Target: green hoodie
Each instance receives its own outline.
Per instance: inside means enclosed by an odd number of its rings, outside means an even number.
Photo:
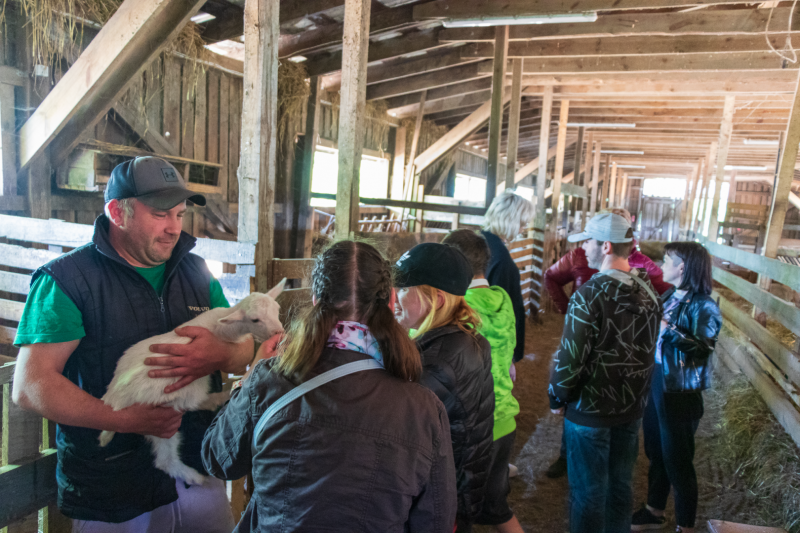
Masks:
[[[519,404],[512,394],[513,384],[509,372],[516,343],[515,315],[510,297],[501,287],[495,286],[488,288],[479,288],[469,289],[465,296],[466,301],[478,314],[482,322],[480,333],[489,341],[491,348],[492,366],[491,370],[494,381],[495,403],[493,436],[495,441],[516,429],[515,417],[519,412]]]

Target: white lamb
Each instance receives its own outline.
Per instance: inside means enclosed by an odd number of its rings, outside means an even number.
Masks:
[[[143,340],[129,348],[118,361],[114,376],[102,401],[117,411],[137,403],[166,405],[182,411],[213,409],[222,404],[229,397],[228,393],[209,394],[210,377],[198,379],[180,390],[167,394],[163,392],[165,387],[176,382],[180,378],[150,378],[147,372],[157,367],[146,366],[143,360],[154,355],[148,348],[153,344],[185,344],[192,340],[173,331]],[[285,278],[266,294],[258,293],[250,294],[232,308],[214,308],[181,325],[206,328],[219,339],[230,342],[242,342],[249,335],[261,342],[284,330],[279,319],[279,306],[274,299],[283,291]],[[146,436],[152,447],[155,458],[155,466],[175,478],[179,478],[190,484],[203,484],[205,476],[181,462],[178,451],[181,443],[180,432],[169,439]],[[114,432],[104,431],[99,436],[100,446],[106,446],[114,436]]]

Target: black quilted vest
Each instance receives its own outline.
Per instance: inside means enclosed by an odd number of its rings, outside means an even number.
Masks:
[[[97,398],[102,397],[112,379],[117,362],[127,348],[144,339],[172,330],[210,307],[210,273],[203,259],[190,253],[196,239],[183,232],[165,269],[166,282],[161,295],[111,247],[108,235],[108,219],[102,214],[96,221],[93,241],[44,265],[33,274],[34,281],[43,271],[48,274],[81,311],[86,334],[66,363],[63,375],[83,390]],[[134,434],[117,434],[105,448],[98,447],[99,430],[63,425],[57,425],[58,466],[57,471],[59,508],[70,518],[120,523],[177,500],[175,482],[165,473],[154,467],[150,446],[143,436]],[[215,414],[209,411],[185,413],[180,430],[183,435],[181,458],[187,464],[205,474],[199,452],[203,436]],[[218,373],[212,379],[212,390],[221,391],[221,379]]]

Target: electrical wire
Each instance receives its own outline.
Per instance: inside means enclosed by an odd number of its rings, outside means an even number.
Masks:
[[[793,48],[791,37],[793,16],[798,0],[794,0],[790,11],[788,25],[788,32],[786,38],[786,43],[783,50],[787,50],[791,53],[792,57],[789,57],[775,48],[770,41],[769,36],[769,26],[775,8],[774,4],[770,9],[770,11],[766,25],[765,32],[765,38],[768,45],[772,52],[776,54],[783,59],[793,64],[798,63],[798,58],[796,53]]]

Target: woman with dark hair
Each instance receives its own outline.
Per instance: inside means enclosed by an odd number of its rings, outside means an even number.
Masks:
[[[447,412],[434,393],[416,383],[422,372],[420,354],[407,332],[394,319],[395,294],[390,265],[372,245],[340,240],[317,257],[312,275],[313,304],[292,322],[281,354],[264,344],[258,355],[266,359],[253,366],[209,428],[203,443],[203,462],[210,474],[223,479],[239,479],[252,470],[255,491],[235,531],[422,532],[451,533],[456,514],[456,481]]]
[[[650,461],[647,504],[633,514],[631,531],[660,529],[666,526],[664,511],[671,487],[674,491],[677,532],[694,533],[698,494],[696,474],[693,463],[695,448],[694,436],[703,413],[703,400],[701,392],[710,386],[711,359],[721,327],[722,320],[718,306],[710,296],[712,290],[711,257],[702,245],[692,242],[667,243],[662,268],[665,280],[676,287],[662,295],[663,313],[660,336],[656,350],[656,361],[649,401],[644,413],[643,424],[645,453]]]

